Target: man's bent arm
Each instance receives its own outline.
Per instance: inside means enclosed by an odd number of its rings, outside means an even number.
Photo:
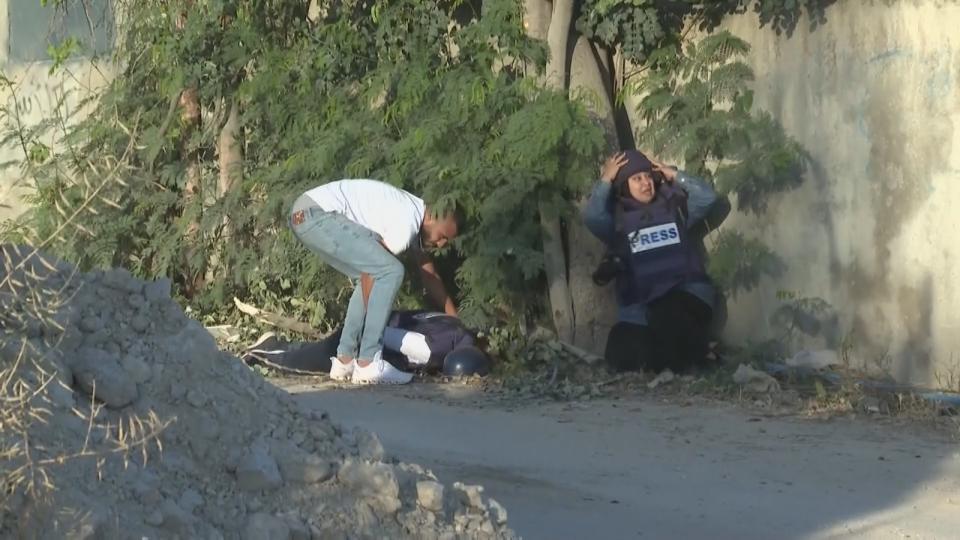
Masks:
[[[457,316],[457,309],[452,299],[447,293],[440,277],[437,273],[434,265],[432,261],[426,253],[418,252],[418,260],[424,285],[429,295],[436,305],[441,306],[444,312],[449,315]]]

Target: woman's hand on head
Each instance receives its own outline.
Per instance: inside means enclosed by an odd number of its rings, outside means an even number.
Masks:
[[[657,171],[661,173],[666,181],[672,183],[676,180],[678,173],[677,168],[669,166],[658,160],[648,157],[655,171]]]
[[[616,178],[617,174],[623,165],[627,164],[627,158],[623,152],[619,152],[607,158],[601,168],[601,181],[608,183],[613,182]]]

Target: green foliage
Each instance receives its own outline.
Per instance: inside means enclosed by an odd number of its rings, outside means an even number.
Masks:
[[[651,52],[667,43],[676,43],[683,23],[683,14],[690,9],[687,5],[676,11],[659,7],[657,0],[585,0],[582,4],[581,13],[576,22],[576,29],[589,38],[611,47],[620,47],[627,59],[637,62],[643,62]]]
[[[837,316],[835,311],[829,303],[820,297],[805,297],[796,292],[780,290],[777,294],[777,299],[783,303],[771,315],[770,320],[772,327],[781,333],[781,340],[786,343],[792,345],[801,334],[811,337],[826,337],[829,343],[838,338],[835,334],[837,329]]]
[[[763,210],[770,195],[795,188],[803,178],[802,147],[785,134],[781,126],[766,112],[752,112],[753,94],[749,87],[754,73],[743,60],[750,47],[744,41],[723,30],[680,49],[671,46],[658,50],[649,60],[651,72],[631,89],[642,95],[639,111],[644,123],[638,139],[656,154],[665,154],[683,158],[687,170],[714,180],[720,193],[736,193],[739,208],[758,212]]]
[[[843,355],[849,354],[849,344],[844,345],[836,334],[838,329],[837,314],[833,306],[821,298],[803,296],[797,292],[781,290],[775,295],[780,305],[769,318],[772,333],[759,340],[748,340],[739,347],[733,347],[731,358],[737,362],[747,363],[762,370],[768,362],[780,362],[794,355],[800,349],[804,347],[803,337],[825,338],[827,346],[840,348]],[[790,381],[796,383],[800,381]]]
[[[837,0],[758,0],[754,5],[754,10],[758,15],[761,26],[769,25],[778,34],[785,33],[790,37],[805,13],[809,17],[809,29],[813,30],[826,21],[826,9]]]
[[[760,241],[746,237],[738,231],[724,230],[719,234],[709,259],[708,270],[711,277],[721,290],[734,296],[740,292],[754,288],[764,276],[779,277],[785,268],[781,259]]]
[[[810,19],[810,28],[814,29],[825,21],[825,10],[834,0],[714,0],[705,2],[701,0],[584,0],[576,24],[577,29],[586,36],[611,48],[619,48],[627,60],[640,64],[645,62],[653,52],[665,46],[678,45],[682,40],[681,33],[693,27],[703,31],[713,31],[725,16],[737,13],[744,13],[751,9],[757,14],[761,27],[768,26],[778,33],[785,32],[790,36],[805,13]]]
[[[70,57],[79,47],[79,42],[74,38],[71,37],[58,44],[48,46],[48,53],[52,61],[48,73],[51,74],[57,71]]]
[[[88,205],[57,247],[58,253],[85,266],[123,265],[144,276],[181,276],[207,272],[207,287],[191,301],[206,310],[223,304],[233,295],[315,320],[338,318],[346,302],[345,279],[323,265],[296,242],[286,227],[286,210],[294,198],[309,187],[344,177],[375,177],[422,195],[429,205],[441,209],[455,202],[466,208],[469,224],[450,256],[462,261],[457,276],[465,316],[475,321],[522,316],[541,294],[542,261],[537,210],[540,201],[567,212],[574,195],[585,189],[602,146],[602,134],[565,95],[537,89],[518,75],[522,66],[544,68],[545,48],[525,36],[515,0],[486,1],[482,14],[461,25],[452,14],[460,3],[413,0],[333,2],[318,21],[307,20],[307,2],[265,1],[211,2],[188,8],[184,1],[143,0],[122,5],[124,25],[115,60],[119,73],[100,96],[93,113],[64,136],[64,149],[29,171],[40,185],[31,224],[43,235],[58,230],[72,211]],[[217,140],[232,102],[240,105],[242,161],[235,186],[220,196]],[[196,87],[204,119],[198,130],[182,122],[178,101],[182,89]],[[90,177],[117,178],[102,185],[91,203]],[[185,192],[192,174],[197,175],[200,190],[194,197]]]
[[[723,194],[736,193],[738,208],[756,213],[766,210],[767,202],[772,195],[794,189],[802,183],[806,153],[798,143],[786,135],[782,127],[767,112],[758,112],[748,118],[746,114],[734,113],[727,131],[729,138],[725,153],[720,153],[715,156],[727,158],[717,168],[714,174],[718,190]]]

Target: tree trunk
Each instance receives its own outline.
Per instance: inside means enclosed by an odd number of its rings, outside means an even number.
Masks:
[[[567,263],[562,231],[562,225],[558,217],[541,207],[541,222],[545,269],[548,282],[549,301],[553,320],[559,339],[572,343],[575,337],[574,308],[568,284]],[[550,57],[547,65],[544,82],[548,87],[560,90],[565,89],[567,74],[567,55],[570,29],[572,24],[573,0],[555,0],[547,32],[547,40],[550,52]],[[527,14],[542,13],[537,6]],[[537,26],[537,32],[542,32],[542,26]]]
[[[574,310],[574,346],[602,356],[608,331],[616,321],[616,307],[611,286],[600,288],[593,283],[591,275],[605,252],[605,246],[585,228],[580,219],[568,222],[567,232],[570,249],[568,272],[568,284]],[[617,149],[619,145],[610,92],[612,82],[606,71],[598,62],[598,53],[588,39],[582,36],[577,39],[571,61],[570,78],[570,95],[572,100],[582,96],[594,121],[603,128],[609,151]],[[586,202],[584,198],[578,205],[581,211]]]
[[[221,130],[218,140],[218,161],[219,167],[218,198],[224,197],[236,184],[241,177],[243,160],[242,148],[240,144],[241,130],[239,115],[239,104],[235,99],[231,104],[227,120]]]
[[[198,153],[190,147],[190,140],[193,134],[200,126],[201,115],[198,91],[196,87],[189,87],[182,92],[180,97],[182,133],[180,143],[180,154],[185,163],[185,186],[183,194],[183,209],[201,203],[201,174]],[[183,268],[184,292],[188,299],[192,297],[202,288],[203,277],[203,271],[191,269],[189,263],[193,259],[201,239],[199,219],[193,219],[187,225],[184,236],[184,255],[185,263]]]
[[[639,112],[639,107],[643,96],[634,91],[624,93],[623,106],[623,113],[626,118],[625,122],[632,127],[631,137],[635,137],[637,133],[642,133],[645,123]],[[628,85],[634,84],[646,74],[640,71],[641,67],[624,58],[622,51],[617,51],[615,65],[616,66],[615,79],[619,88]],[[659,159],[670,160],[672,156],[655,156]],[[632,142],[635,146],[637,143],[634,139]],[[637,147],[641,150],[645,149]]]
[[[591,274],[605,251],[603,245],[585,229],[578,215],[564,226],[557,217],[541,208],[541,221],[545,267],[548,283],[552,318],[560,339],[593,353],[602,354],[608,331],[616,319],[615,301],[609,288],[598,288],[592,283]],[[524,24],[529,35],[538,39],[547,39],[550,55],[543,82],[547,87],[560,90],[568,89],[571,100],[583,95],[588,96],[587,106],[595,120],[603,126],[610,150],[620,147],[611,94],[616,90],[612,75],[615,70],[606,51],[597,51],[586,38],[580,37],[571,48],[574,0],[554,0],[550,13],[550,3],[543,0],[526,0]],[[568,237],[564,246],[564,232]]]
[[[639,125],[634,122],[635,113],[632,116],[631,109],[635,111],[638,104],[637,97],[634,92],[623,92],[625,70],[629,69],[623,56],[622,49],[618,47],[610,56],[610,66],[607,71],[611,82],[611,95],[615,98],[619,93],[622,98],[620,103],[614,107],[614,117],[617,127],[618,138],[623,149],[636,148],[636,143],[634,132]]]
[[[523,25],[526,32],[530,37],[540,41],[546,42],[551,19],[551,5],[549,0],[524,0],[524,8]],[[530,66],[526,66],[524,76],[532,76],[533,70]]]
[[[524,5],[525,11],[524,22],[524,26],[528,34],[535,39],[545,41],[547,39],[551,18],[551,6],[549,0],[525,0]]]
[[[198,88],[190,85],[181,92],[179,103],[181,110],[180,118],[182,131],[179,145],[181,158],[185,164],[185,186],[183,194],[183,208],[187,208],[195,204],[202,204],[201,193],[202,189],[199,156],[190,146],[190,139],[201,123],[201,111]],[[190,268],[189,261],[193,260],[199,242],[201,233],[198,219],[194,219],[187,225],[184,236],[183,269],[184,293],[187,298],[193,297],[203,285],[203,270],[194,271]],[[187,1],[184,11],[180,13],[175,23],[178,31],[182,31],[185,26],[189,10],[192,9],[193,1]]]
[[[217,144],[219,172],[217,188],[217,199],[223,199],[238,183],[242,179],[243,169],[243,151],[241,141],[242,137],[240,119],[240,110],[239,103],[234,99],[230,105],[227,119],[220,131]],[[215,278],[214,272],[225,271],[222,253],[222,246],[233,241],[234,230],[232,229],[229,215],[224,215],[220,231],[218,244],[214,249],[208,261],[205,278],[209,281]]]
[[[572,28],[573,8],[574,0],[554,0],[553,9],[547,34],[547,40],[550,52],[550,56],[546,71],[546,82],[551,88],[562,89],[566,87],[568,60],[568,50],[570,34]]]

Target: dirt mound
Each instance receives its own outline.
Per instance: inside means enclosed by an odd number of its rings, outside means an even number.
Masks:
[[[0,359],[4,374],[4,427],[0,439],[3,491],[0,537],[45,538],[222,538],[277,539],[369,537],[464,538],[513,538],[504,509],[475,486],[445,485],[417,465],[391,462],[374,433],[344,430],[324,414],[309,413],[230,354],[220,351],[212,337],[171,299],[169,281],[144,282],[119,269],[84,274],[52,258],[27,257],[28,251],[5,246],[0,254]]]

